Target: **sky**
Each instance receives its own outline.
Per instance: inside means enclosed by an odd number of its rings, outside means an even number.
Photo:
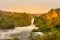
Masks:
[[[60,0],[0,0],[0,10],[2,10],[14,12],[21,12],[34,13],[45,13],[49,11],[49,10],[53,8],[53,9],[56,8],[60,8]]]

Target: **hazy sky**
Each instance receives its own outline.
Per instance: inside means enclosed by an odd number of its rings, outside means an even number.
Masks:
[[[22,12],[35,13],[43,13],[48,11],[52,8],[60,8],[60,0],[0,0],[0,9],[3,10],[9,11]]]

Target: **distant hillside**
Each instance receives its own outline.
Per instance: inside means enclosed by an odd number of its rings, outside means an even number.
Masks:
[[[43,25],[42,24],[46,24],[51,27],[52,26],[55,24],[60,23],[60,8],[56,9],[52,9],[47,13],[43,14],[38,17],[35,17],[35,21],[34,24],[39,26]],[[41,24],[41,25],[40,25],[40,24]]]

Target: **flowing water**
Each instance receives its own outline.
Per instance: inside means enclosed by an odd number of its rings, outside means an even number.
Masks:
[[[22,27],[16,27],[15,29],[11,29],[1,30],[0,33],[0,40],[6,39],[14,37],[21,38],[21,40],[29,40],[28,37],[31,31],[35,28],[37,28],[33,25],[34,19],[35,18],[32,18],[31,23],[31,25],[30,26]]]
[[[17,37],[22,39],[20,40],[29,40],[28,37],[30,33],[32,30],[32,29],[36,28],[34,25],[33,26],[21,27],[17,27],[14,29],[1,30],[0,33],[0,40],[5,39],[12,38],[13,37]]]

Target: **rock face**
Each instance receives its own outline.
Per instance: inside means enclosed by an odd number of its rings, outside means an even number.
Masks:
[[[45,16],[46,17],[46,21],[49,25],[50,22],[51,25],[55,24],[56,21],[56,23],[60,22],[60,8],[58,9],[53,9],[48,12]]]
[[[46,14],[46,18],[47,20],[52,19],[58,17],[58,13],[59,14],[56,10],[59,10],[57,9],[53,9],[51,10]]]

